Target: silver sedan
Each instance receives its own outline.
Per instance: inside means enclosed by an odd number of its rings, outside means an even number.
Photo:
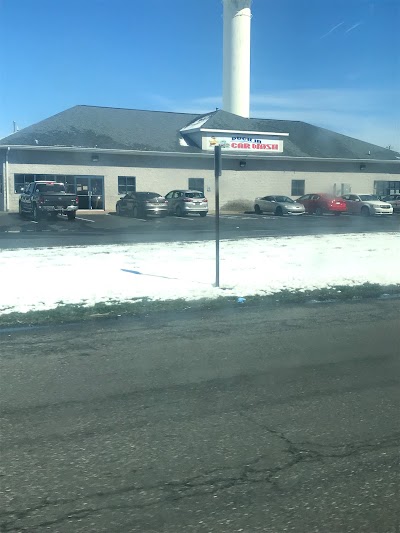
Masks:
[[[261,197],[257,197],[255,200],[254,209],[257,214],[266,213],[272,213],[279,216],[287,215],[301,215],[305,213],[305,209],[304,205],[293,200],[290,197],[277,195],[271,195],[269,196]]]

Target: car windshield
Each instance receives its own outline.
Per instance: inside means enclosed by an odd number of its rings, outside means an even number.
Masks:
[[[186,195],[185,196],[189,198],[204,198],[204,194],[200,192],[188,192],[184,194]]]
[[[372,201],[379,200],[378,196],[377,195],[367,194],[361,194],[359,196],[362,201]]]
[[[56,193],[65,192],[65,188],[64,184],[55,183],[53,184],[45,184],[38,183],[35,187],[39,192],[44,193]]]
[[[290,198],[286,196],[276,196],[275,198],[276,202],[285,203],[294,203],[294,201]]]

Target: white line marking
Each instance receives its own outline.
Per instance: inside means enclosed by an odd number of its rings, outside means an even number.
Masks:
[[[36,221],[32,220],[29,222],[37,224],[39,223]]]
[[[81,220],[91,222],[96,222],[93,220],[91,220],[79,217],[76,217],[77,220]]]
[[[4,232],[9,233],[20,233],[20,230],[7,230]]]

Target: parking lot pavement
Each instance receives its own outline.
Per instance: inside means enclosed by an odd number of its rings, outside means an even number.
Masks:
[[[206,240],[213,239],[215,234],[215,217],[212,213],[206,217],[194,216],[139,219],[117,216],[113,213],[78,212],[77,218],[71,222],[67,217],[59,216],[55,219],[42,219],[38,223],[27,218],[22,218],[16,213],[0,213],[0,248],[19,247],[102,244],[145,242],[164,242]],[[388,217],[361,217],[344,215],[340,217],[328,216],[319,217],[306,215],[298,217],[282,217],[271,215],[257,215],[253,213],[239,213],[235,214],[222,214],[220,224],[221,238],[232,239],[294,235],[303,235],[345,233],[390,232],[400,230],[400,215],[395,215]]]

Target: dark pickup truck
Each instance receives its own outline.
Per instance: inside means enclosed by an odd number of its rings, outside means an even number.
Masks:
[[[28,214],[36,221],[43,216],[49,214],[55,218],[58,214],[66,214],[70,220],[75,219],[77,208],[78,210],[78,199],[75,194],[70,194],[66,193],[64,184],[62,183],[47,181],[37,181],[29,184],[21,195],[19,202],[19,212],[21,216]]]

